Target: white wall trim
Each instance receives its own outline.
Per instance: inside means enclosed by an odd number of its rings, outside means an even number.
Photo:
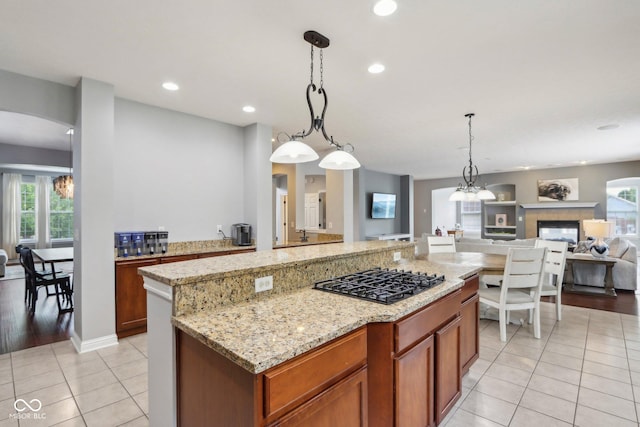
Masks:
[[[113,334],[89,340],[82,341],[78,336],[75,331],[71,337],[71,341],[75,348],[78,353],[84,353],[119,344],[118,341],[117,335]]]
[[[165,300],[171,302],[173,301],[173,296],[171,290],[172,288],[168,285],[167,285],[148,278],[144,280],[143,287],[150,293],[156,295]]]

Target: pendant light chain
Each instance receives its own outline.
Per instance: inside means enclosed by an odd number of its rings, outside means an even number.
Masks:
[[[472,132],[472,128],[471,121],[473,116],[471,115],[469,115],[469,161],[471,165],[472,163],[472,142],[474,138],[473,137]]]
[[[323,86],[323,49],[320,49],[320,87],[322,90]]]
[[[313,45],[311,45],[310,60],[310,84],[312,85],[314,84],[313,80],[314,66],[314,49]]]

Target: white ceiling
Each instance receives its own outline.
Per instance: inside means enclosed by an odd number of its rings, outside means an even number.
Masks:
[[[397,13],[384,19],[370,13],[374,0],[275,0],[192,0],[184,3],[165,0],[108,1],[58,0],[4,1],[0,18],[0,68],[74,86],[81,75],[113,84],[117,96],[243,126],[256,122],[271,124],[276,132],[295,133],[310,125],[304,94],[309,78],[309,45],[302,38],[303,32],[313,28],[331,39],[331,46],[325,50],[325,85],[329,98],[325,127],[340,143],[353,143],[356,156],[367,169],[398,174],[412,174],[416,179],[458,176],[467,162],[468,128],[464,113],[475,112],[473,158],[482,173],[513,170],[526,166],[539,168],[640,159],[640,2],[631,0],[530,0],[525,2],[509,0],[399,0]],[[373,76],[365,70],[376,60],[386,64],[386,72]],[[177,93],[160,88],[164,80],[173,80],[182,87]],[[324,148],[325,142],[316,136],[311,140],[314,148]],[[250,103],[258,110],[250,115],[240,109]],[[618,123],[617,129],[601,131],[596,127]]]

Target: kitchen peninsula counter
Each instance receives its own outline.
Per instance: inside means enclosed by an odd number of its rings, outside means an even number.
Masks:
[[[178,398],[187,389],[179,385],[181,381],[200,382],[199,363],[188,362],[192,350],[204,356],[228,367],[216,372],[235,372],[243,378],[253,378],[246,386],[256,387],[271,374],[336,346],[350,346],[376,342],[366,338],[368,328],[372,337],[381,332],[381,324],[386,332],[420,313],[431,313],[425,332],[440,330],[455,317],[464,298],[468,280],[473,277],[480,268],[440,264],[414,258],[414,242],[366,241],[361,242],[305,246],[211,258],[140,268],[148,294],[149,316],[149,386],[150,422],[154,425],[163,426],[176,419],[177,409],[176,390]],[[374,267],[391,268],[446,275],[445,282],[410,298],[388,305],[381,304],[312,289],[314,282]],[[207,391],[194,388],[204,398],[211,393],[226,402],[224,386],[212,377],[201,386],[215,388]],[[273,290],[255,293],[255,279],[266,276],[273,277]],[[365,359],[350,366],[349,370],[367,367]],[[263,419],[267,422],[280,417],[280,409]],[[377,362],[371,358],[368,369],[377,370]],[[365,378],[358,374],[349,384],[356,384]],[[444,413],[449,410],[448,404],[435,406]],[[459,348],[459,341],[452,336],[448,341]],[[194,378],[185,370],[191,367],[196,370]],[[436,351],[445,351],[448,345],[439,345]],[[390,390],[387,383],[376,389]],[[379,354],[389,355],[395,352],[386,350]],[[200,407],[206,403],[189,400]],[[450,326],[459,328],[459,319]],[[451,403],[457,399],[456,395],[451,395]],[[440,312],[439,306],[451,311]],[[316,367],[302,370],[314,372]]]
[[[443,283],[412,297],[387,305],[307,288],[270,298],[173,318],[173,325],[252,373],[258,373],[341,336],[369,323],[395,321],[429,304],[462,287],[464,281],[459,278],[474,273],[478,269],[444,267],[425,261],[414,261],[409,263],[398,264],[396,268],[416,272],[444,274],[447,280]]]

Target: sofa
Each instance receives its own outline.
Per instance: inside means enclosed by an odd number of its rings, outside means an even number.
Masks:
[[[3,249],[0,249],[0,277],[4,277],[5,276],[5,272],[6,266],[8,260],[8,256],[7,252]]]
[[[637,268],[638,258],[637,249],[635,245],[629,241],[623,238],[616,237],[607,241],[609,248],[609,252],[608,257],[617,259],[617,263],[613,266],[612,273],[613,283],[615,289],[631,290],[636,291],[638,284],[638,272]],[[594,265],[582,263],[574,264],[574,283],[582,285],[595,286],[603,287],[606,269],[604,265]],[[588,253],[588,242],[579,242],[573,253]]]
[[[509,247],[534,247],[536,239],[495,240],[491,239],[471,238],[463,237],[456,241],[456,252],[480,252],[484,253],[506,255]],[[434,234],[423,233],[423,235],[414,239],[416,243],[416,255],[428,255],[428,250],[427,237],[432,236]]]

